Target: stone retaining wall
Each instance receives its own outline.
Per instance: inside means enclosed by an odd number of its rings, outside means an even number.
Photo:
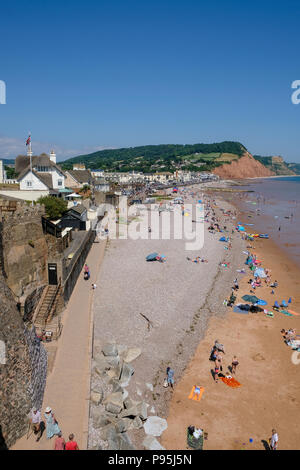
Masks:
[[[12,446],[16,440],[26,433],[28,426],[27,415],[33,406],[41,407],[46,380],[47,368],[47,355],[43,346],[35,336],[34,331],[28,331],[25,327],[18,311],[12,294],[1,275],[0,276],[0,340],[5,346],[4,356],[0,362],[0,420],[3,437],[7,446]]]

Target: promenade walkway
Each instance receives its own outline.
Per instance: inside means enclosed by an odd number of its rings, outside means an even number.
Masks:
[[[58,341],[58,347],[53,369],[47,379],[42,412],[43,418],[45,407],[50,406],[54,412],[66,442],[70,433],[73,433],[80,449],[87,449],[90,378],[90,372],[92,345],[93,325],[92,311],[93,291],[91,284],[96,283],[102,259],[104,255],[105,241],[93,244],[86,261],[90,268],[91,276],[89,281],[84,281],[83,274],[79,277],[62,318],[63,328],[61,336]],[[47,440],[45,431],[38,444],[33,434],[27,439],[26,435],[16,442],[11,450],[47,450],[53,448],[54,438]]]

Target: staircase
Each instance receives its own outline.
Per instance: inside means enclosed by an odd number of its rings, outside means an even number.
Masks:
[[[57,285],[47,285],[44,290],[41,297],[39,302],[35,310],[33,317],[33,323],[36,329],[37,335],[41,335],[44,331],[52,333],[50,339],[57,339],[60,335],[62,327],[60,320],[60,316],[58,312],[59,308],[62,302],[61,291],[61,284]]]

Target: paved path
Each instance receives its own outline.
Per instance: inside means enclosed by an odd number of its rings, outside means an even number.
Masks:
[[[90,268],[91,276],[88,282],[83,280],[83,276],[79,277],[62,319],[63,327],[62,334],[58,342],[58,347],[53,370],[47,379],[42,414],[47,406],[51,406],[54,412],[66,442],[69,434],[73,433],[80,449],[87,449],[87,444],[89,397],[91,353],[92,343],[92,326],[93,322],[91,305],[93,300],[93,291],[91,287],[92,282],[96,282],[105,247],[105,241],[93,244],[86,262]],[[25,435],[11,449],[16,450],[40,450],[53,448],[54,438],[47,440],[45,431],[40,441],[36,443],[33,433],[27,440]]]

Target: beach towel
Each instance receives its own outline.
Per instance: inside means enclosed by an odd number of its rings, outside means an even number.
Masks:
[[[283,310],[279,310],[279,312],[285,314],[287,316],[294,316],[292,314],[287,311]]]
[[[236,306],[233,308],[233,312],[235,313],[248,314],[249,314],[249,311],[240,309],[240,308]]]
[[[236,388],[241,386],[241,385],[236,379],[232,377],[232,378],[221,377],[221,380],[227,385],[233,388]]]
[[[265,312],[266,316],[270,317],[274,317],[274,313],[271,311],[265,311],[264,314]]]
[[[291,311],[289,308],[288,313],[289,313],[296,316],[300,316],[300,314],[294,311]]]
[[[196,386],[193,386],[190,394],[188,397],[188,399],[191,399],[196,401],[200,401],[204,392],[204,387],[199,387],[200,389],[200,393],[195,396],[192,395],[194,395],[195,387]]]

